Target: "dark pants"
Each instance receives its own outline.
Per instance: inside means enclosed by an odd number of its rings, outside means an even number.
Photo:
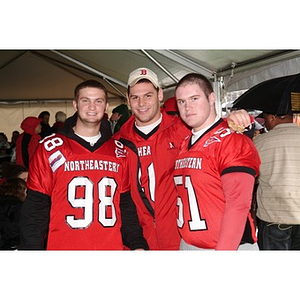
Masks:
[[[262,220],[258,219],[258,245],[260,250],[300,250],[300,225],[293,225],[272,223],[266,222]]]

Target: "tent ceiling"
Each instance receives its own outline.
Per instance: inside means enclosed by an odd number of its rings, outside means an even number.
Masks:
[[[190,72],[199,72],[210,78],[224,76],[228,85],[237,84],[237,80],[232,80],[232,74],[241,81],[254,74],[258,69],[265,68],[283,61],[295,58],[300,60],[300,51],[295,50],[172,50],[155,50],[27,50],[0,50],[0,101],[45,100],[72,100],[74,87],[83,80],[90,79],[98,79],[108,88],[110,101],[123,101],[126,93],[126,84],[129,73],[136,68],[144,66],[149,68],[156,72],[162,86],[166,90],[173,87],[182,76]],[[274,75],[267,76],[276,76],[289,75],[287,70],[283,75],[277,69]],[[252,83],[248,81],[247,85],[249,89]]]

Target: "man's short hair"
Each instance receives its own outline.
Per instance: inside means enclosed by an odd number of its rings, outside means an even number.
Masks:
[[[155,87],[151,81],[147,79],[143,79],[139,80],[136,84],[143,83],[151,83],[154,87],[157,92],[159,91],[159,87]],[[132,87],[128,86],[127,91],[128,96],[130,93],[130,88]]]
[[[95,80],[88,80],[79,84],[75,87],[74,94],[74,98],[77,102],[79,95],[79,93],[81,89],[89,87],[92,88],[97,88],[104,91],[106,99],[106,101],[108,97],[108,93],[107,90],[104,85],[99,82]]]
[[[196,73],[190,73],[186,75],[177,83],[175,91],[181,86],[184,86],[188,84],[198,84],[200,87],[204,92],[207,97],[213,92],[213,88],[211,83],[208,78],[207,79],[204,75]]]
[[[39,119],[43,119],[45,115],[46,116],[50,116],[50,112],[48,111],[42,111],[38,116]]]

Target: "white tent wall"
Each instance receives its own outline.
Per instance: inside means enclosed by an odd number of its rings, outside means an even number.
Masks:
[[[37,116],[43,111],[49,111],[50,115],[50,119],[49,123],[51,127],[55,121],[55,115],[57,111],[62,111],[66,113],[67,117],[72,116],[75,112],[71,101],[54,102],[44,101],[37,102],[24,102],[16,104],[5,104],[0,102],[0,132],[4,132],[9,140],[10,141],[13,130],[18,130],[20,133],[24,131],[20,127],[21,122],[28,116]],[[119,103],[114,102],[110,103],[107,113],[111,116],[112,111],[115,106],[119,105]]]
[[[295,74],[300,73],[300,57],[295,58],[276,63],[256,68],[242,72],[237,73],[235,74],[233,70],[233,76],[229,75],[225,77],[224,82],[227,91],[229,92],[249,89],[250,88],[262,82],[273,78],[291,75]]]
[[[40,102],[26,102],[15,104],[0,104],[0,132],[4,132],[10,141],[10,139],[13,131],[17,129],[20,133],[24,131],[20,127],[21,122],[28,116],[33,116],[38,117],[39,113],[43,111],[49,111],[50,115],[50,125],[52,126],[55,121],[55,113],[58,111],[62,111],[66,113],[67,117],[71,116],[75,112],[71,102],[63,102],[59,103],[51,102]]]

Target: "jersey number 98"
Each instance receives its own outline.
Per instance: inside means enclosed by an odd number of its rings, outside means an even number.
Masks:
[[[94,184],[89,178],[85,177],[74,177],[68,185],[68,200],[73,208],[79,208],[83,209],[83,218],[77,219],[74,215],[70,215],[66,216],[66,221],[69,226],[74,229],[82,229],[87,228],[93,221],[94,211]],[[99,213],[98,216],[98,221],[105,227],[113,227],[116,222],[116,213],[113,201],[116,188],[116,183],[114,179],[110,178],[104,177],[97,183],[98,199],[99,203],[98,208]],[[77,188],[84,188],[84,196],[80,198],[77,198],[76,195]],[[111,215],[107,217],[106,213],[109,207],[111,211]],[[110,189],[110,194],[106,193],[107,189]]]

